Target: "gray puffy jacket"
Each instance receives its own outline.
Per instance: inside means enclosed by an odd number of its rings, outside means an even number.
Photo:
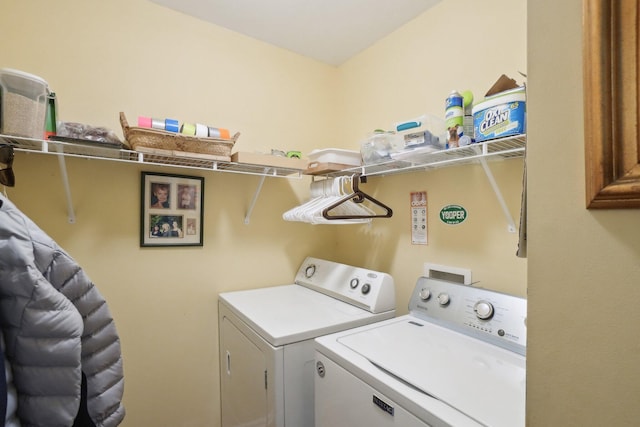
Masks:
[[[125,412],[121,402],[124,388],[123,367],[120,344],[115,325],[105,301],[95,286],[77,263],[34,223],[15,207],[11,201],[0,195],[0,324],[6,343],[6,354],[13,371],[13,379],[18,395],[18,415],[23,426],[71,426],[79,413],[87,413],[93,424],[102,427],[118,426],[124,418]],[[81,406],[82,376],[86,377],[86,396],[82,396],[87,408]]]

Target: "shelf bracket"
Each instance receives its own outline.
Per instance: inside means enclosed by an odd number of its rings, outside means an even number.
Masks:
[[[247,225],[249,224],[251,215],[257,201],[259,194],[260,193],[268,172],[270,168],[265,168],[264,171],[264,175],[261,176],[260,181],[257,188],[249,207],[246,213],[244,220],[244,224]]]
[[[58,159],[60,170],[67,202],[68,222],[73,225],[76,221],[76,219],[72,199],[70,187],[68,179],[66,164],[63,151],[62,153],[60,146],[57,155]]]
[[[487,177],[492,187],[500,205],[504,213],[508,223],[508,232],[512,233],[516,233],[516,226],[512,216],[508,208],[500,190],[490,169],[485,158],[481,157],[479,161],[482,166]]]

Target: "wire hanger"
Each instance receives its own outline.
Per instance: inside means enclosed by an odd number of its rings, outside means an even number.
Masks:
[[[359,181],[366,182],[366,177],[359,173],[352,175],[351,179],[353,192],[343,197],[322,210],[322,215],[325,219],[330,220],[360,219],[373,218],[391,218],[393,213],[392,209],[359,189]],[[347,202],[352,201],[356,203],[361,203],[366,200],[370,200],[369,201],[385,210],[385,214],[377,214],[373,213],[369,214],[353,214],[331,215],[329,211]]]

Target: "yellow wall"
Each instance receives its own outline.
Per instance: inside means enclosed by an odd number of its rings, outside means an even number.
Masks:
[[[621,210],[597,211],[585,209],[585,187],[581,37],[582,1],[576,0],[559,2],[552,0],[528,2],[529,123],[528,138],[529,208],[527,407],[529,426],[636,426],[640,417],[640,409],[637,404],[640,393],[640,369],[638,365],[638,327],[640,316],[637,306],[640,299],[640,232],[638,210]]]
[[[259,182],[259,177],[192,170],[155,168],[121,163],[66,158],[77,222],[71,226],[66,220],[66,203],[57,160],[52,156],[18,153],[14,164],[18,186],[7,191],[10,198],[83,266],[110,304],[121,337],[125,367],[126,426],[211,426],[219,423],[219,396],[217,342],[217,295],[220,291],[288,283],[306,254],[335,259],[333,227],[317,227],[281,221],[282,212],[298,204],[308,191],[308,180],[267,179],[248,226],[242,222]],[[236,147],[242,150],[299,149],[307,152],[324,144],[338,118],[334,110],[337,75],[336,69],[165,9],[143,0],[101,2],[76,0],[54,5],[48,1],[14,2],[3,5],[0,23],[4,37],[0,38],[1,66],[24,70],[45,78],[59,97],[60,119],[107,126],[120,132],[117,112],[124,111],[133,124],[139,114],[201,122],[242,132]],[[205,176],[205,232],[203,248],[139,248],[140,171],[144,170]]]
[[[403,314],[413,285],[427,261],[471,269],[479,285],[525,296],[527,261],[515,257],[518,236],[507,232],[506,221],[481,167],[473,165],[373,179],[362,187],[393,208],[396,215],[391,220],[376,220],[372,226],[315,226],[281,221],[282,213],[306,198],[309,180],[267,179],[248,226],[242,221],[259,181],[257,177],[66,158],[77,223],[67,224],[66,203],[56,157],[18,153],[15,164],[18,186],[8,190],[9,197],[82,265],[108,300],[121,336],[125,362],[127,426],[214,426],[219,424],[219,385],[217,347],[217,294],[222,291],[288,283],[305,255],[312,255],[390,272],[397,282],[398,313]],[[242,151],[338,147],[355,149],[370,130],[425,113],[443,115],[444,99],[452,89],[471,89],[479,98],[503,72],[522,81],[517,71],[526,72],[526,0],[445,1],[337,69],[140,0],[102,2],[70,0],[55,5],[43,0],[5,4],[0,19],[0,28],[12,37],[0,37],[1,66],[27,71],[45,78],[59,96],[60,119],[107,126],[120,132],[117,112],[124,111],[133,124],[138,115],[175,118],[226,127],[242,133],[236,148]],[[206,177],[204,248],[139,248],[140,171],[144,170]],[[518,221],[522,183],[522,159],[490,164],[513,216]],[[429,246],[410,245],[409,191],[427,190],[429,199]],[[469,219],[460,226],[445,226],[436,219],[440,207],[455,203],[468,209]],[[467,25],[459,31],[452,31],[452,17]]]
[[[452,89],[471,90],[479,101],[502,73],[522,81],[519,71],[526,74],[526,1],[481,1],[466,0],[442,2],[349,61],[340,68],[339,93],[344,118],[346,122],[344,139],[354,150],[372,129],[391,127],[392,123],[413,118],[425,113],[443,116],[445,99]],[[423,272],[423,264],[427,262],[471,269],[475,280],[479,286],[526,296],[526,261],[515,257],[518,236],[507,232],[507,221],[480,165],[466,165],[427,172],[405,174],[369,180],[375,187],[375,197],[395,208],[393,219],[376,222],[372,228],[363,227],[350,229],[342,234],[350,237],[341,240],[345,258],[390,271],[398,284],[398,309],[404,313],[416,278]],[[515,222],[519,222],[523,164],[521,160],[489,163]],[[428,191],[428,246],[411,245],[409,199],[411,191]],[[437,219],[440,209],[447,204],[459,204],[468,210],[468,221],[456,226],[446,225]],[[473,23],[457,32],[452,29],[453,17],[461,22]],[[480,21],[477,17],[484,17],[482,31],[472,33]],[[501,54],[491,54],[498,48]]]

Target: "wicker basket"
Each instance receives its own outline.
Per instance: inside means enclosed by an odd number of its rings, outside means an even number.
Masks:
[[[230,157],[232,148],[241,133],[237,133],[230,139],[205,138],[188,136],[181,134],[155,129],[135,127],[130,127],[123,112],[120,112],[120,120],[126,142],[133,150],[143,147],[149,149],[169,150],[218,156]]]

